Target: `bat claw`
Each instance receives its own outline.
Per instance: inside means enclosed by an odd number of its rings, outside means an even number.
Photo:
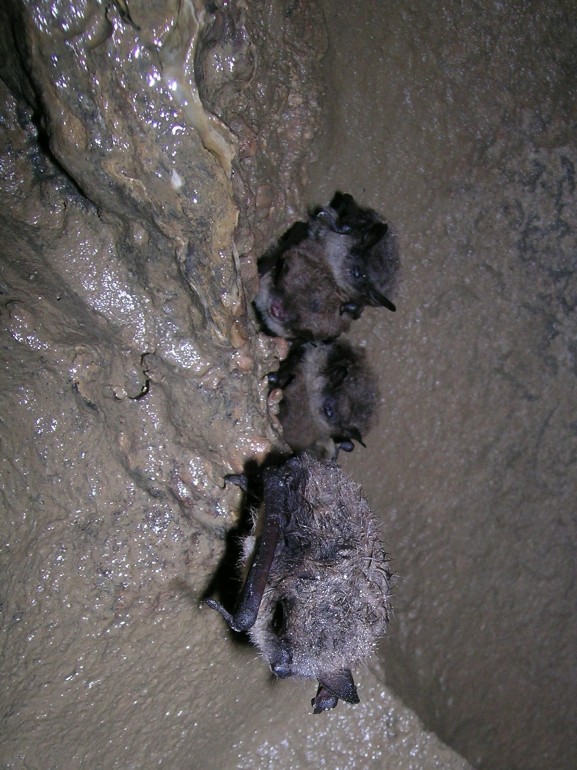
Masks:
[[[234,620],[232,615],[217,601],[212,599],[206,599],[204,603],[209,607],[215,610],[220,613],[230,627],[232,628],[234,624]]]
[[[224,477],[226,482],[230,482],[241,488],[244,492],[248,492],[248,477],[244,474],[228,474]]]
[[[221,615],[232,630],[238,632],[245,632],[254,625],[255,619],[254,613],[251,608],[246,610],[242,608],[233,615],[224,608],[218,601],[211,599],[206,599],[205,604],[211,608],[216,610]]]

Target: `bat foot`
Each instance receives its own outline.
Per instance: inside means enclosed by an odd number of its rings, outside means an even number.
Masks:
[[[248,492],[248,477],[244,474],[228,474],[224,477],[226,482],[230,482],[241,488],[244,492]]]
[[[233,616],[217,601],[212,599],[206,599],[204,603],[209,607],[215,610],[220,613],[225,620],[229,627],[235,630],[235,624]]]
[[[338,703],[339,698],[321,685],[320,684],[316,696],[311,700],[311,704],[313,707],[313,713],[318,714],[336,707]]]
[[[220,613],[228,625],[233,631],[240,632],[245,632],[255,624],[256,616],[252,608],[241,608],[236,611],[234,615],[227,611],[218,601],[211,599],[206,599],[205,604]]]

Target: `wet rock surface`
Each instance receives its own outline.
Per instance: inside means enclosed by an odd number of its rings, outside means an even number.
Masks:
[[[267,414],[265,374],[276,366],[277,345],[257,332],[248,304],[256,289],[256,256],[302,213],[311,139],[319,123],[319,63],[327,43],[320,9],[315,4],[218,2],[86,2],[5,3],[0,10],[1,310],[2,377],[1,388],[3,509],[2,578],[2,665],[7,686],[2,697],[2,765],[8,768],[85,767],[266,767],[273,761],[319,766],[338,732],[343,767],[355,764],[362,735],[364,767],[410,767],[415,755],[423,766],[466,767],[435,736],[424,733],[416,717],[381,689],[378,670],[363,676],[365,711],[343,710],[320,725],[312,720],[299,685],[273,689],[264,665],[222,631],[220,620],[198,603],[224,551],[224,534],[237,520],[240,494],[223,485],[223,476],[261,458],[281,441]]]
[[[440,737],[482,768],[573,768],[576,751],[575,582],[576,386],[575,26],[565,3],[444,5],[324,2],[326,28],[319,4],[296,2],[98,2],[21,4],[13,0],[0,7],[0,250],[2,477],[2,664],[7,686],[3,694],[1,762],[7,767],[249,767],[467,767],[385,689],[384,678]],[[249,304],[257,289],[256,259],[310,205],[327,203],[339,188],[389,218],[399,236],[403,273],[395,316],[369,307],[351,332],[378,370],[382,401],[379,425],[351,455],[340,458],[384,520],[384,541],[399,575],[390,634],[359,682],[361,704],[312,718],[307,683],[273,682],[255,652],[232,639],[216,615],[198,605],[224,551],[224,535],[237,521],[240,493],[222,479],[281,443],[267,410],[265,376],[284,349],[258,333]]]

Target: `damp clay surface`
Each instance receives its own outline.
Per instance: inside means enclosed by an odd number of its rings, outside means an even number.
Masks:
[[[360,674],[361,708],[340,708],[320,722],[310,714],[308,683],[274,683],[254,649],[238,644],[200,600],[221,562],[226,536],[238,519],[241,493],[222,479],[283,444],[267,413],[265,374],[279,364],[276,343],[258,333],[248,303],[256,291],[256,257],[307,207],[303,192],[312,155],[310,141],[319,124],[320,60],[327,46],[320,8],[314,4],[217,2],[88,2],[2,3],[0,10],[0,323],[1,611],[0,765],[8,770],[170,768],[174,770],[283,767],[466,768],[467,764],[423,728],[417,717],[383,687],[379,662]]]
[[[379,426],[367,436],[367,447],[339,459],[362,485],[371,505],[386,512],[386,545],[398,575],[392,633],[381,649],[387,683],[447,742],[477,767],[489,770],[571,770],[577,763],[577,555],[577,260],[576,168],[577,164],[577,37],[573,3],[463,3],[353,2],[324,1],[328,29],[326,128],[319,136],[320,158],[312,173],[310,199],[325,202],[338,186],[384,215],[398,230],[403,275],[395,315],[368,308],[352,330],[354,342],[364,343],[378,372],[382,397]]]

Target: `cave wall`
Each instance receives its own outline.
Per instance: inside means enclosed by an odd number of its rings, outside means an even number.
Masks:
[[[310,683],[274,683],[253,649],[235,644],[219,617],[200,604],[223,555],[226,536],[239,517],[239,491],[223,484],[223,476],[261,458],[281,441],[267,413],[265,376],[284,349],[259,333],[247,305],[256,287],[256,258],[304,209],[312,138],[320,124],[321,60],[328,44],[320,6],[313,3],[176,2],[11,2],[0,7],[1,165],[0,254],[2,477],[2,671],[0,762],[7,768],[148,768],[164,764],[175,768],[316,767],[328,761],[335,767],[468,767],[386,689],[378,659],[361,676],[363,708],[343,707],[316,720],[310,714]]]
[[[444,3],[442,7],[421,3],[355,2],[346,6],[325,0],[330,45],[326,61],[328,98],[319,160],[312,172],[309,198],[324,202],[338,186],[388,217],[399,234],[403,274],[396,314],[367,309],[351,336],[366,346],[379,372],[382,399],[379,428],[365,438],[369,449],[342,458],[343,465],[362,484],[371,504],[383,511],[387,521],[386,542],[398,574],[393,629],[382,649],[387,682],[446,741],[478,768],[573,768],[577,759],[576,556],[577,414],[577,209],[575,205],[575,170],[577,163],[577,41],[573,3],[531,1],[520,6],[493,2]]]

